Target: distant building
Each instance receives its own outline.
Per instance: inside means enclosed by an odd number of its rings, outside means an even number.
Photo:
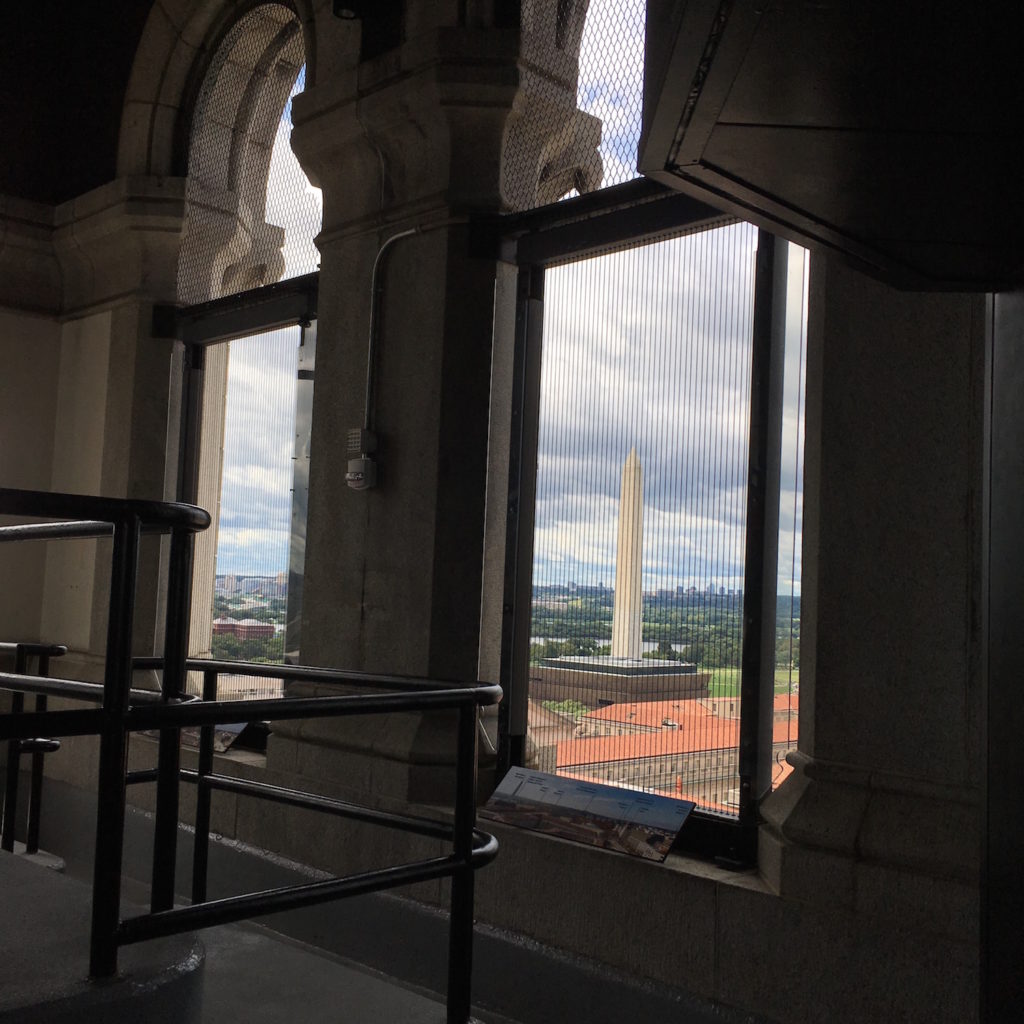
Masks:
[[[274,623],[264,622],[251,618],[237,620],[223,617],[214,620],[212,631],[214,635],[232,635],[240,639],[252,639],[272,637],[275,633]]]
[[[650,701],[707,697],[710,673],[698,672],[696,664],[656,659],[619,659],[603,656],[567,656],[556,658],[546,658],[530,668],[529,684],[531,696],[539,700],[561,701],[574,698],[590,708],[638,700]]]
[[[697,800],[707,805],[733,809],[738,803],[739,698],[704,698],[615,704],[592,711],[579,718],[577,738],[557,743],[554,772],[564,776],[613,784]],[[775,699],[773,734],[773,754],[780,778],[790,770],[783,756],[796,746],[797,697],[780,694]]]

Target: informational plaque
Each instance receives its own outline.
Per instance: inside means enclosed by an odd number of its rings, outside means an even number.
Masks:
[[[663,861],[680,829],[694,806],[694,802],[572,779],[522,768],[511,768],[480,814],[485,818],[652,860]]]

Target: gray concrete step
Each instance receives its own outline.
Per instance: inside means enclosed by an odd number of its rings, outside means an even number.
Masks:
[[[444,1024],[444,1006],[435,999],[397,984],[393,980],[253,924],[209,928],[201,934],[207,951],[201,1024],[244,1021],[248,1024],[345,1024]]]
[[[0,1024],[107,1024],[144,1020],[149,1024],[189,1024],[200,1021],[203,949],[195,935],[182,935],[129,947],[120,952],[118,979],[100,983],[88,981],[91,887],[20,855],[0,852],[0,891],[3,900],[0,915]]]

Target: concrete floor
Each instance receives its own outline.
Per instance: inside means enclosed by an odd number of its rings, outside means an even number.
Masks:
[[[298,1024],[442,1021],[447,952],[447,920],[443,912],[397,894],[379,893],[273,915],[260,921],[205,930],[197,936],[207,950],[204,984],[206,1003],[199,1015],[175,1018],[172,1024],[198,1020]],[[474,944],[473,999],[475,1016],[486,1024],[621,1024],[628,1021],[657,1021],[661,1024],[766,1024],[770,1022],[678,990],[622,974],[606,966],[486,925],[477,925]],[[49,781],[41,844],[66,860],[67,875],[89,893],[95,810],[93,797],[68,784]],[[211,896],[221,896],[310,881],[309,870],[228,840],[211,846]],[[125,824],[123,914],[148,903],[149,885],[135,880],[148,877],[152,855],[152,816],[130,808]],[[188,892],[192,838],[184,828],[179,835],[179,891]],[[9,900],[9,891],[0,872],[0,895]],[[0,1006],[3,994],[3,963],[0,957]],[[160,1024],[153,1016],[132,1019]],[[0,933],[6,915],[0,912]]]
[[[198,934],[125,948],[119,958],[125,980],[103,990],[86,981],[90,888],[85,882],[21,856],[0,856],[0,888],[4,892],[5,910],[0,921],[0,1019],[20,1022],[133,1021],[220,1024],[228,1020],[255,1024],[445,1024],[445,1007],[438,997],[252,922],[209,929]],[[187,959],[197,940],[206,953],[201,970],[201,1000],[166,983],[164,976],[182,972],[174,965]],[[142,912],[137,884],[127,882],[122,913]],[[515,1024],[505,1018],[488,1014],[483,1024]],[[152,999],[140,1016],[142,990]],[[168,992],[167,1007],[155,993],[163,986]]]
[[[444,1005],[388,978],[253,924],[207,929],[201,936],[206,952],[202,1024],[221,1024],[226,1021],[244,1021],[248,1024],[278,1024],[328,1022],[339,1024],[372,1024],[389,1021],[404,1024],[444,1024]]]

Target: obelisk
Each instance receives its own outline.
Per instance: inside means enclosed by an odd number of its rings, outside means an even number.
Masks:
[[[612,658],[641,659],[641,623],[642,601],[641,565],[643,530],[642,514],[643,482],[642,468],[633,446],[623,465],[620,498],[611,653]]]

